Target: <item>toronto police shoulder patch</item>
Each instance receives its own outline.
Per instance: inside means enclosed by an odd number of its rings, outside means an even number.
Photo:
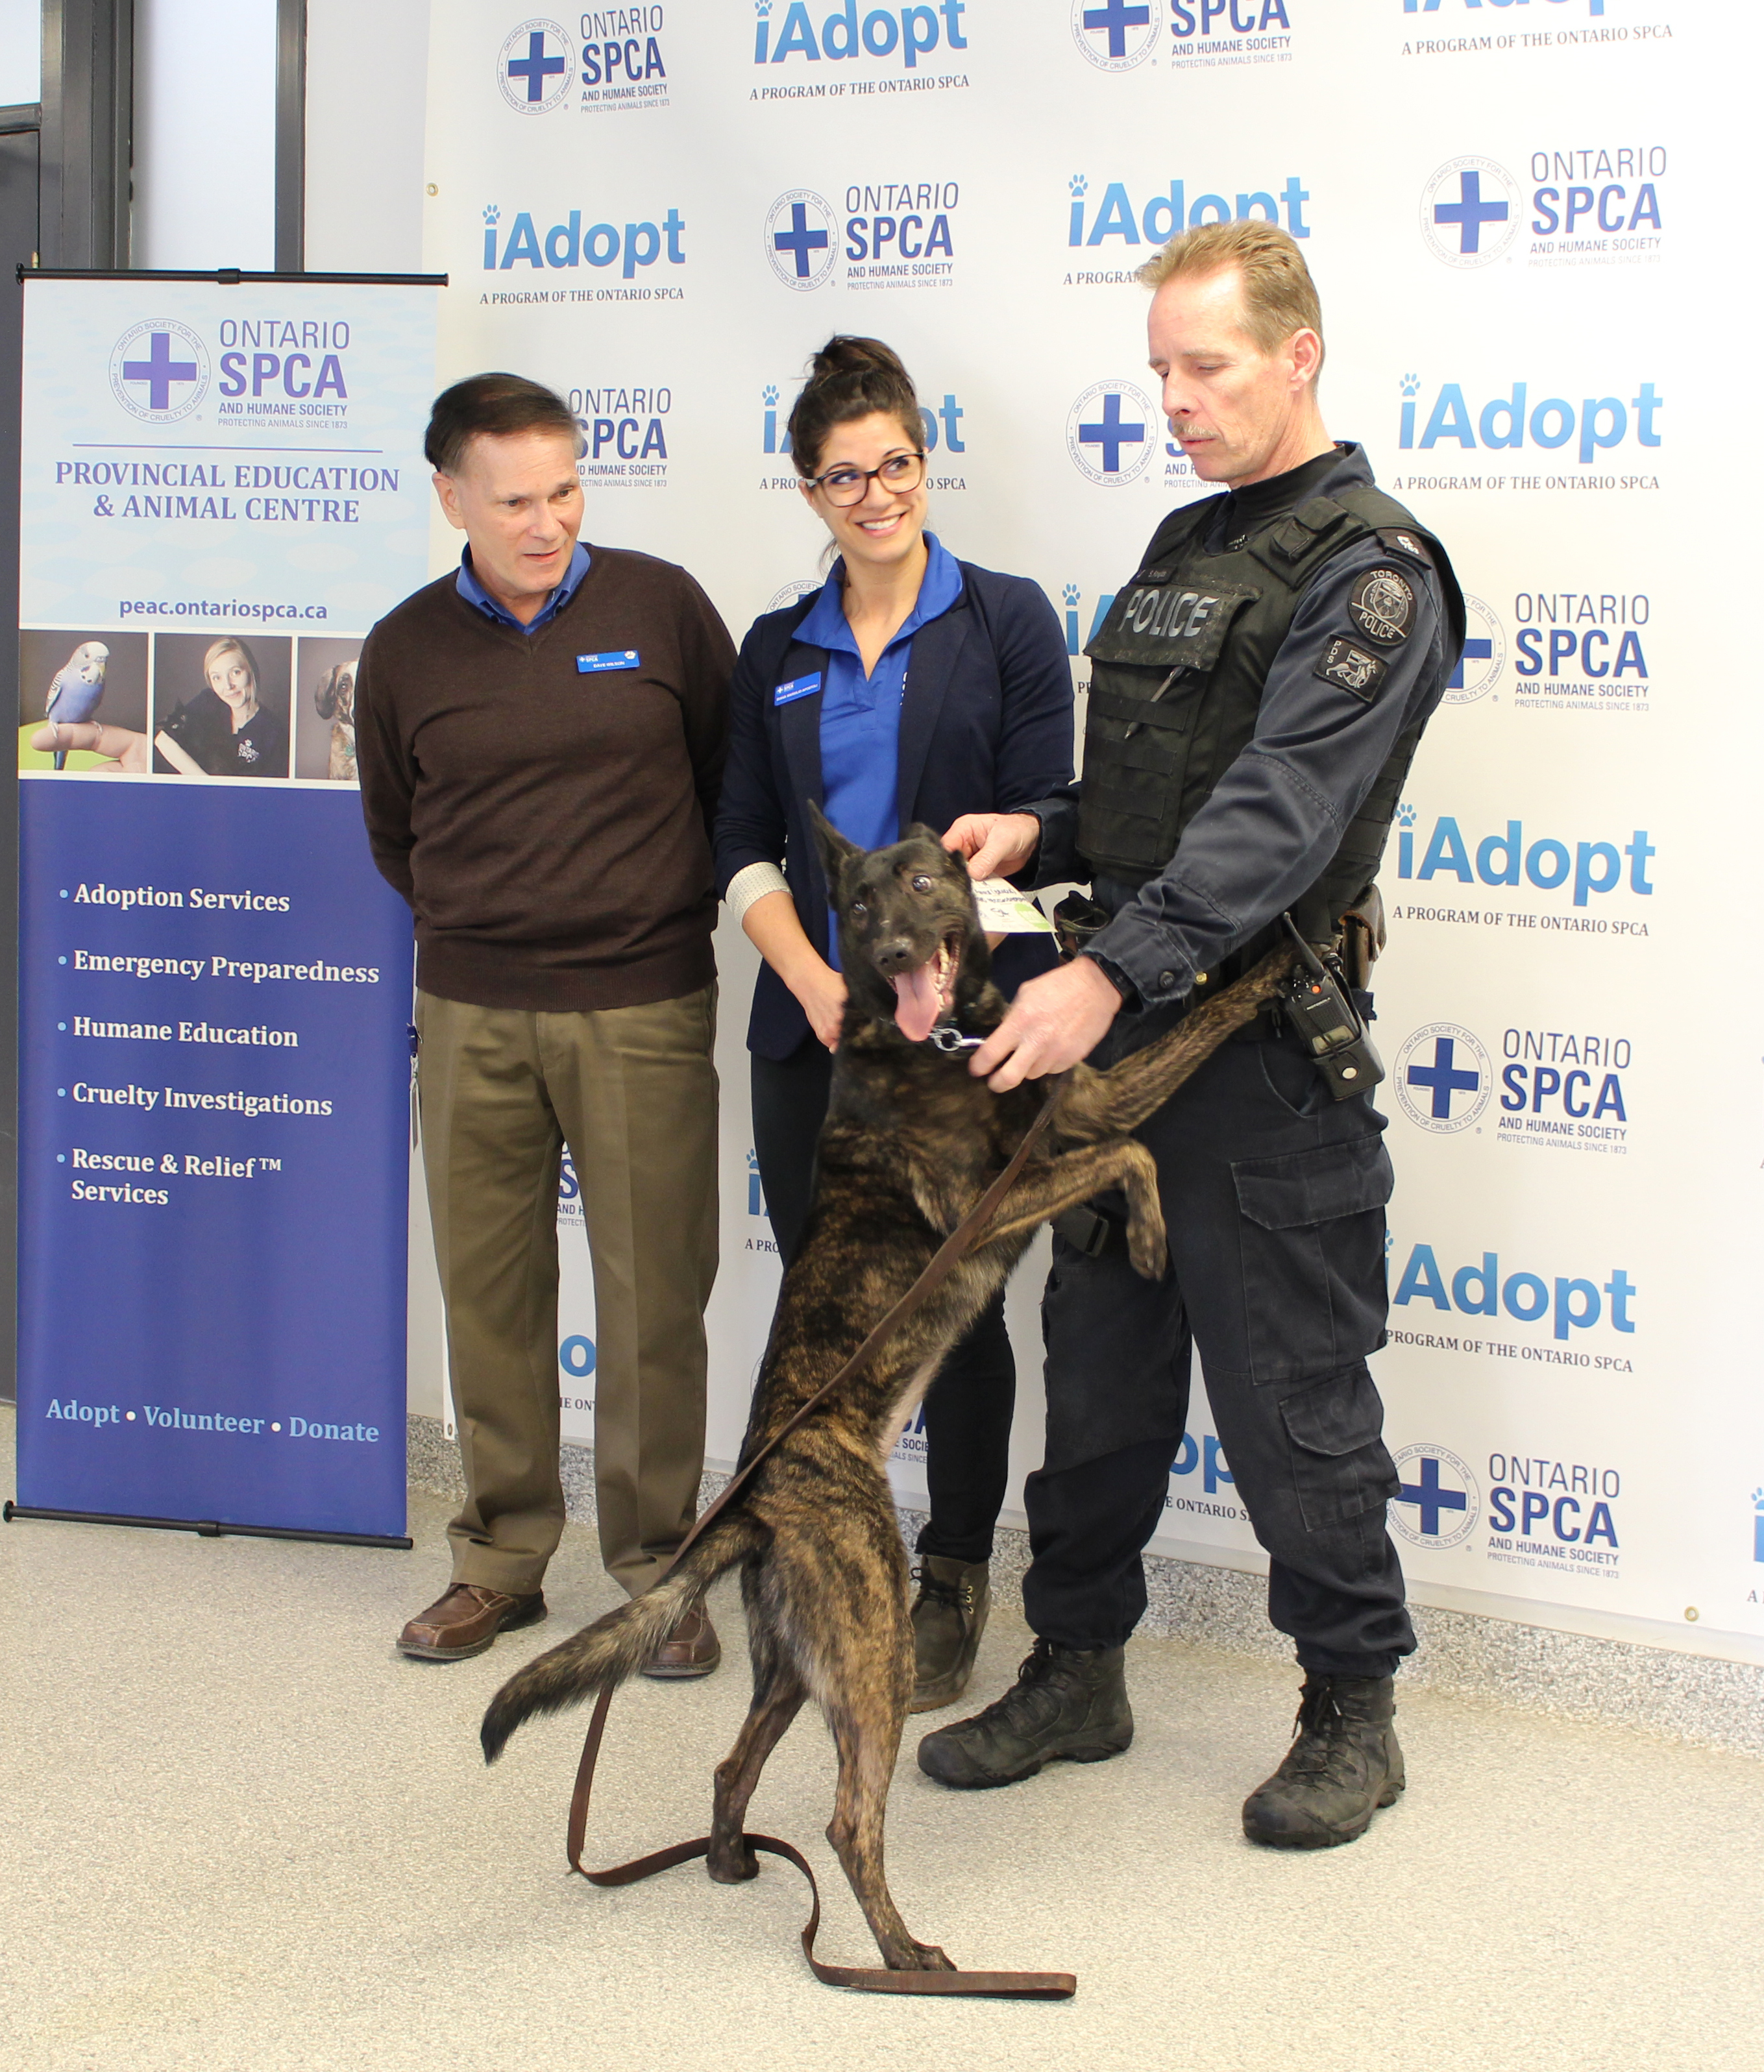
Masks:
[[[1330,643],[1313,672],[1317,677],[1339,686],[1370,704],[1388,672],[1388,663],[1347,640],[1337,638]]]
[[[1415,615],[1415,594],[1408,580],[1394,568],[1380,567],[1367,573],[1356,582],[1349,603],[1349,614],[1366,637],[1384,644],[1393,644],[1408,637]]]

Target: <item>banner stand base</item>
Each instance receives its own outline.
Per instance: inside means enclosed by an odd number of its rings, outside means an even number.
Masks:
[[[137,1527],[193,1532],[203,1537],[249,1536],[278,1540],[315,1542],[409,1552],[414,1545],[410,1537],[356,1534],[226,1523],[96,1513],[23,1506],[8,1500],[0,1510],[0,1518],[8,1523],[19,1519]]]

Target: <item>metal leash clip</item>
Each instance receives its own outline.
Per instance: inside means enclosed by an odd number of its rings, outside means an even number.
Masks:
[[[952,1026],[946,1026],[932,1029],[926,1040],[941,1054],[953,1055],[981,1047],[986,1039],[983,1037],[964,1035]]]

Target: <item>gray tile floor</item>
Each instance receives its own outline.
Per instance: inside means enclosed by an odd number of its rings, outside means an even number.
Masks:
[[[890,1811],[890,1877],[909,1924],[966,1964],[1074,1969],[1080,1992],[1069,2005],[874,2000],[820,1988],[796,1948],[806,1889],[779,1864],[742,1889],[712,1887],[696,1865],[616,1894],[563,1875],[562,1826],[580,1718],[530,1728],[493,1773],[477,1761],[473,1729],[486,1697],[512,1666],[615,1599],[576,1527],[552,1573],[552,1621],[462,1665],[409,1663],[390,1645],[396,1627],[443,1579],[439,1500],[413,1498],[414,1555],[30,1523],[0,1529],[0,1728],[8,1753],[0,1826],[0,2064],[42,2072],[470,2068],[965,2072],[1433,2069],[1594,2072],[1753,2064],[1764,2018],[1758,1955],[1764,1764],[1416,1689],[1401,1705],[1412,1789],[1358,1845],[1316,1856],[1268,1854],[1241,1841],[1236,1811],[1284,1743],[1294,1690],[1283,1670],[1163,1640],[1137,1643],[1129,1659],[1140,1737],[1125,1758],[971,1798],[943,1794],[903,1758]],[[745,1710],[745,1671],[737,1651],[705,1684],[630,1688],[615,1705],[590,1856],[607,1862],[703,1831],[710,1772]],[[833,1778],[825,1733],[806,1714],[775,1756],[755,1805],[754,1824],[794,1840],[831,1873],[824,1955],[869,1963],[874,1950],[821,1839]],[[1009,1676],[1026,1636],[1014,1619],[988,1634],[979,1680],[989,1696]],[[713,1601],[727,1638],[738,1638],[739,1613],[726,1588]]]

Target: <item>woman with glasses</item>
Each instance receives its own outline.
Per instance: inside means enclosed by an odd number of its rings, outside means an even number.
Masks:
[[[915,820],[943,832],[962,813],[1020,808],[1070,782],[1073,725],[1070,668],[1057,616],[1036,583],[958,561],[927,529],[924,431],[915,390],[898,356],[878,340],[838,335],[818,352],[789,419],[789,446],[804,500],[825,525],[837,557],[820,590],[756,621],[744,642],[731,689],[733,734],[715,835],[718,888],[763,958],[749,1027],[754,1130],[760,1178],[780,1256],[787,1263],[800,1241],[811,1204],[815,1143],[825,1112],[845,995],[824,878],[808,820],[811,800],[847,838],[868,849],[893,843]],[[987,1613],[992,1534],[1006,1486],[1015,1374],[1001,1294],[947,1359],[923,1404],[931,1517],[918,1542],[915,1712],[952,1704],[966,1685]],[[997,948],[993,975],[1005,993],[1056,960],[1049,937],[1010,935]]]

